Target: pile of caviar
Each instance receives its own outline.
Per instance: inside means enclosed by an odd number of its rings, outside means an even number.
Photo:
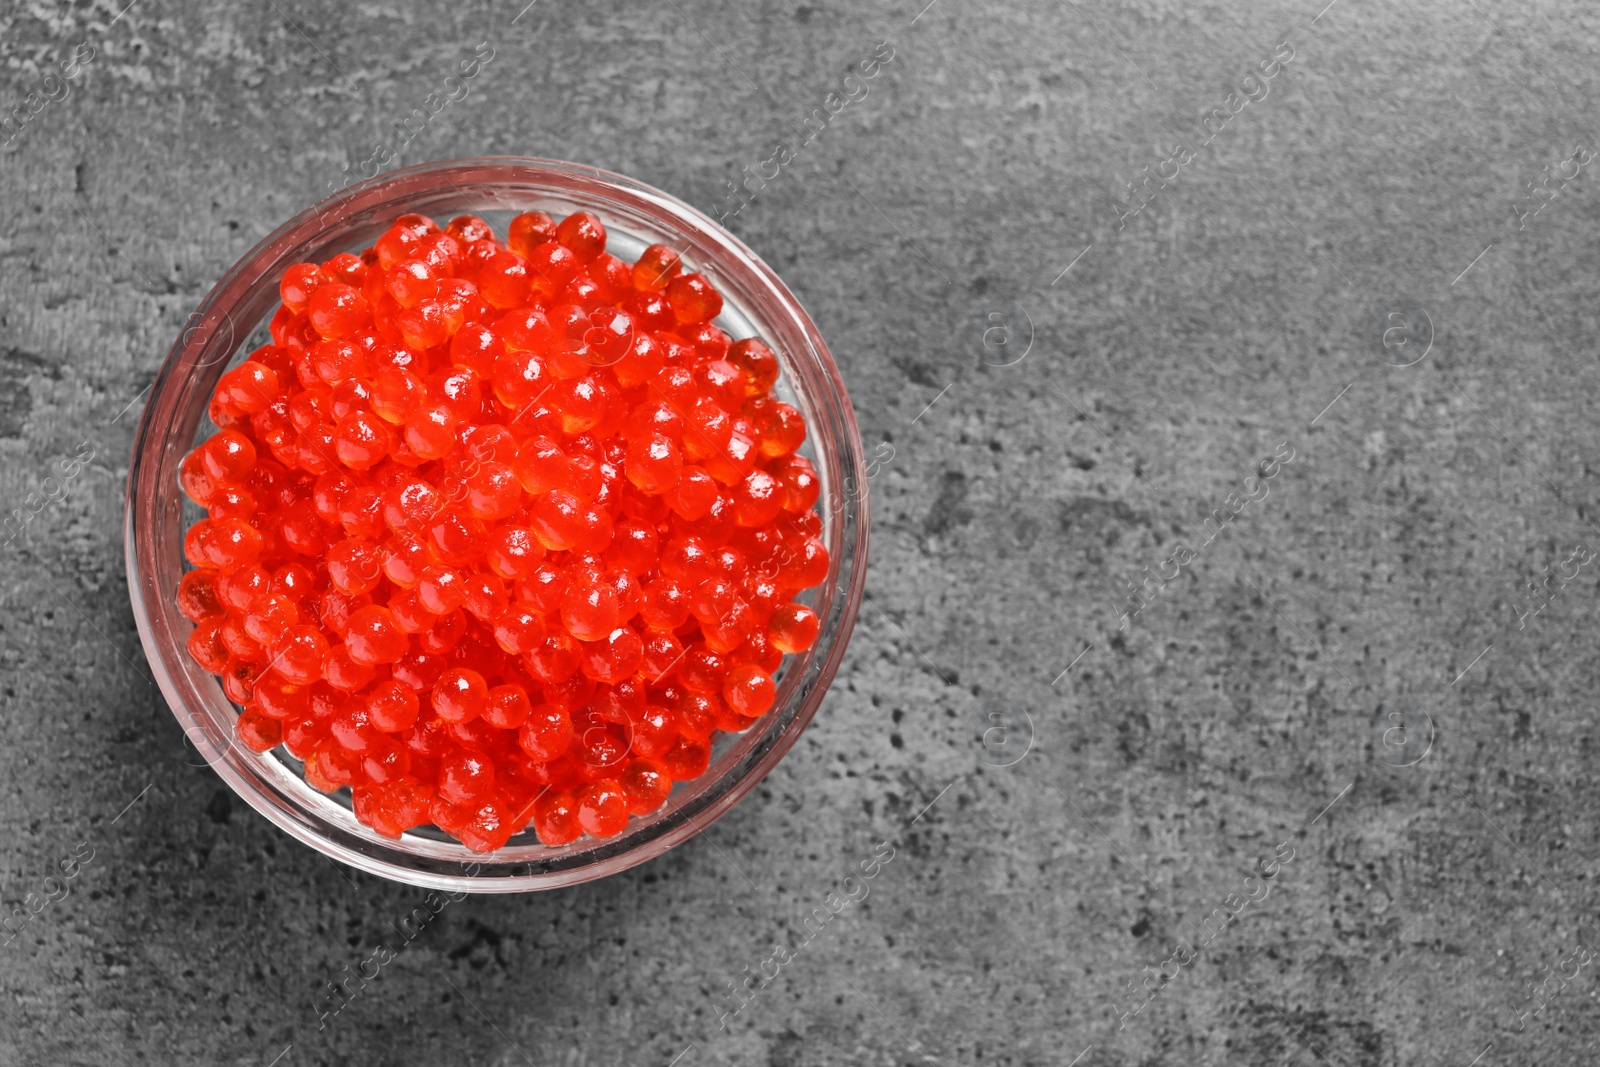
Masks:
[[[687,272],[673,248],[651,245],[633,264],[608,254],[602,220],[583,211],[559,221],[537,211],[515,217],[502,243],[483,219],[402,216],[368,249],[286,269],[268,344],[220,378],[208,411],[218,430],[183,459],[179,478],[186,494],[209,513],[185,532],[187,571],[175,595],[194,626],[187,650],[239,706],[238,741],[262,753],[282,743],[322,792],[349,787],[355,816],[386,837],[430,822],[476,851],[492,851],[529,825],[546,845],[613,836],[664,804],[673,785],[705,774],[715,733],[745,731],[773,707],[778,665],[817,640],[818,616],[793,598],[826,578],[815,467],[795,452],[807,435],[801,413],[772,395],[780,364],[761,339],[732,340],[714,324],[723,300],[704,274]]]

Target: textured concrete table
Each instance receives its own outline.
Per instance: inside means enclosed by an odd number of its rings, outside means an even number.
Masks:
[[[361,4],[94,2],[12,4],[0,16],[0,501],[4,503],[0,829],[0,940],[0,1064],[1011,1064],[1576,1064],[1595,1060],[1596,753],[1595,362],[1599,24],[1579,5],[1307,3],[890,3]],[[125,594],[120,515],[133,422],[164,351],[214,279],[277,223],[397,150],[400,163],[487,153],[562,157],[628,173],[719,214],[787,279],[832,341],[873,455],[874,561],[848,659],[815,725],[767,783],[707,834],[630,873],[569,892],[453,902],[337,1015],[318,1018],[328,985],[362,963],[424,894],[337,867],[264,823],[184,749],[142,656]],[[774,945],[870,856],[889,856],[861,899],[780,964]],[[485,56],[463,99],[428,102],[472,55]],[[420,107],[428,119],[401,149],[393,127]],[[844,77],[876,53],[875,77]]]

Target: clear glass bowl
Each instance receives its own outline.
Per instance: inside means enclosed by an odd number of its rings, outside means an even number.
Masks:
[[[331,857],[381,877],[428,888],[500,893],[549,889],[601,878],[657,856],[706,828],[748,793],[791,748],[816,712],[844,654],[862,596],[868,548],[866,476],[859,432],[840,375],[819,332],[791,292],[750,249],[699,211],[649,186],[609,172],[556,160],[485,158],[433,163],[402,169],[343,191],[286,222],[229,270],[202,302],[163,363],[144,410],[133,445],[125,517],[125,551],[132,604],[147,658],[185,735],[240,797],[288,833]],[[185,568],[182,533],[202,512],[182,496],[178,463],[197,442],[213,432],[206,406],[220,374],[268,339],[265,328],[279,302],[278,282],[286,266],[368,247],[399,214],[420,213],[443,222],[462,213],[483,216],[503,238],[512,215],[538,209],[559,218],[579,209],[596,212],[608,229],[610,252],[630,260],[651,243],[679,248],[686,267],[710,276],[726,302],[717,324],[734,338],[760,336],[781,358],[780,396],[803,411],[810,435],[802,451],[815,463],[823,488],[818,507],[831,564],[827,582],[802,596],[821,617],[820,636],[809,653],[785,657],[773,710],[743,735],[718,735],[709,769],[699,780],[677,785],[663,810],[633,820],[620,837],[547,848],[527,830],[493,853],[477,854],[430,826],[388,840],[355,820],[347,791],[325,796],[303,780],[299,763],[279,748],[263,756],[234,741],[235,708],[216,679],[191,660],[184,643],[193,625],[176,609],[175,590]]]

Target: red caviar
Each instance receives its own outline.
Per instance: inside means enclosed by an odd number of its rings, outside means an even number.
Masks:
[[[220,378],[209,409],[218,428],[179,465],[182,489],[209,514],[184,534],[190,570],[175,590],[180,611],[195,624],[186,647],[243,709],[236,727],[242,745],[262,753],[282,743],[319,790],[351,789],[355,816],[387,837],[430,822],[477,851],[491,851],[528,827],[547,845],[615,836],[665,803],[674,784],[705,774],[717,731],[742,732],[774,706],[781,658],[811,649],[820,631],[816,613],[793,598],[826,578],[829,561],[814,508],[821,487],[811,462],[796,452],[807,436],[802,414],[773,395],[780,360],[760,338],[730,339],[714,322],[724,303],[709,277],[686,267],[676,249],[655,244],[630,264],[607,253],[603,220],[584,211],[559,220],[533,211],[514,218],[502,244],[483,220],[465,215],[442,229],[424,216],[404,215],[364,253],[288,267],[267,344]]]

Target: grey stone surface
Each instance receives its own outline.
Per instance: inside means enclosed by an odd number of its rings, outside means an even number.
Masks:
[[[1594,526],[1596,222],[1595,13],[1579,5],[1306,3],[892,3],[320,4],[97,0],[0,8],[0,110],[55,94],[0,150],[0,503],[27,521],[0,553],[0,903],[9,914],[65,863],[77,877],[0,950],[0,1064],[636,1064],[1359,1065],[1594,1062],[1597,969],[1575,951],[1596,905],[1595,572],[1589,565],[1523,623],[1528,583],[1600,538]],[[709,210],[883,41],[895,58],[729,225],[784,275],[831,340],[876,455],[870,596],[845,665],[816,724],[766,784],[708,833],[651,864],[571,892],[456,902],[322,1030],[312,1000],[366,957],[423,894],[339,868],[271,828],[185,753],[144,662],[125,594],[119,515],[137,399],[186,316],[222,272],[275,224],[319,198],[483,40],[496,50],[467,97],[434,117],[404,161],[483,154],[551,155],[626,172]],[[882,841],[896,849],[866,898],[830,923],[724,1030],[726,991]],[[1153,974],[1212,909],[1267,886],[1165,986]],[[1220,533],[1198,531],[1281,442],[1294,452]],[[1179,568],[1119,630],[1126,580]],[[1147,167],[1172,179],[1126,220],[1126,184]],[[1194,127],[1238,89],[1252,95],[1204,146]],[[1263,86],[1242,79],[1285,41],[1294,54]],[[1245,879],[1282,842],[1294,855],[1269,883]],[[83,42],[95,51],[66,83],[45,76]],[[94,452],[58,494],[52,466]]]

